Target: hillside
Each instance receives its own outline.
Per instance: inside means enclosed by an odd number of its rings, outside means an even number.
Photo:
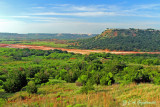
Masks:
[[[68,40],[73,39],[88,38],[96,36],[98,34],[79,34],[63,33],[52,33],[54,34],[48,33],[32,33],[26,34],[10,33],[0,33],[0,40],[24,40],[39,39],[64,39]]]
[[[160,107],[160,101],[160,61],[159,59],[160,55],[143,54],[121,55],[117,55],[106,53],[95,53],[87,55],[77,54],[67,52],[55,49],[56,50],[46,50],[24,49],[7,48],[1,47],[0,50],[0,107],[127,107]]]
[[[159,30],[149,29],[137,29],[132,28],[128,29],[107,29],[99,35],[96,36],[91,38],[87,39],[78,40],[77,46],[82,49],[104,49],[126,51],[160,51],[160,32]]]

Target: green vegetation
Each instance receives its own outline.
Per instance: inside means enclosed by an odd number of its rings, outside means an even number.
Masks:
[[[34,82],[35,81],[29,81],[27,87],[27,92],[30,93],[37,93],[37,88]]]
[[[159,45],[160,39],[160,32],[159,30],[149,29],[144,30],[142,29],[135,29],[131,28],[129,29],[108,29],[103,32],[99,35],[98,36],[87,39],[85,39],[77,40],[75,46],[76,47],[83,49],[104,49],[126,51],[160,51],[160,43]]]
[[[38,41],[40,40],[35,41],[25,40],[26,41],[22,40],[11,40],[13,41],[7,40],[2,40],[4,41],[0,41],[0,43],[5,44],[18,44],[31,45],[44,46],[53,47],[60,48],[64,48],[68,47],[67,41],[64,43],[56,43],[56,40],[53,41],[52,41],[47,40],[49,41],[45,40]],[[59,40],[57,40],[57,41],[61,41]]]
[[[8,75],[5,82],[4,83],[2,88],[5,89],[6,92],[10,92],[11,93],[15,92],[20,91],[22,87],[23,87],[27,84],[27,80],[25,75],[24,72],[20,71],[12,71],[7,74]]]
[[[132,101],[147,101],[152,102],[155,98],[156,102],[160,101],[160,95],[158,94],[160,89],[159,85],[160,83],[160,60],[159,62],[160,55],[141,54],[125,55],[117,55],[106,53],[94,53],[87,55],[83,55],[79,54],[69,53],[65,51],[57,50],[53,50],[43,51],[45,50],[22,49],[0,48],[0,104],[10,106],[57,106],[62,107],[71,106],[90,106],[97,105],[122,106],[123,104],[123,100]],[[144,96],[143,94],[150,96],[151,97]]]
[[[28,45],[32,45],[45,46],[51,47],[64,48],[68,46],[67,44],[54,43],[54,40],[53,42],[51,41],[34,41],[30,42],[24,42],[21,44]]]

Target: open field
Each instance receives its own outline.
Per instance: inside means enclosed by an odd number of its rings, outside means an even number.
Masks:
[[[88,50],[74,49],[59,48],[48,47],[46,46],[41,46],[29,45],[15,44],[0,44],[0,47],[4,47],[15,48],[25,49],[24,48],[34,49],[45,50],[49,50],[58,49],[64,51],[70,52],[83,54],[98,53],[103,53],[104,51],[104,53],[119,54],[125,54],[123,55],[128,54],[145,54],[143,53],[152,54],[160,54],[160,52],[141,52],[127,51],[116,51],[102,50]]]

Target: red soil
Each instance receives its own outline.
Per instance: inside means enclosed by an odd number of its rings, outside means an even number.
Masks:
[[[118,36],[118,32],[116,30],[114,33],[114,36]]]
[[[129,54],[142,54],[146,53],[151,54],[160,54],[160,52],[141,52],[127,51],[110,51],[106,49],[107,50],[87,50],[75,49],[71,49],[59,48],[55,48],[43,46],[39,46],[29,45],[13,44],[0,44],[0,47],[4,47],[15,48],[25,49],[24,48],[32,49],[45,50],[49,50],[58,49],[64,51],[70,52],[83,54],[98,53],[102,53],[102,52],[114,54],[120,54],[124,55]]]

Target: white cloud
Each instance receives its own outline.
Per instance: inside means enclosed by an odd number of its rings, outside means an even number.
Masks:
[[[60,20],[62,21],[43,22],[26,23],[21,21],[12,20],[0,19],[0,32],[8,32],[25,33],[100,33],[106,29],[107,28],[160,28],[160,21],[159,23],[155,22],[139,22],[121,23],[123,22],[115,23],[111,22],[101,23],[88,23],[84,22],[70,21]]]
[[[69,13],[63,13],[49,12],[46,12],[42,13],[35,13],[31,15],[48,15],[46,16],[50,15],[61,16],[107,16],[105,15],[109,16],[113,16],[117,15],[113,12],[83,12]]]
[[[51,8],[58,8],[54,10],[51,9],[50,11],[47,10],[43,12],[39,12],[31,14],[31,15],[35,15],[52,16],[77,16],[84,17],[93,16],[97,17],[106,16],[129,16],[146,17],[160,17],[160,14],[156,12],[152,12],[149,10],[154,9],[160,9],[160,4],[149,4],[139,5],[135,5],[128,7],[123,7],[116,5],[94,5],[82,6],[67,4],[61,5],[53,5],[55,6]]]
[[[4,16],[6,17],[19,18],[30,18],[30,16]]]
[[[91,12],[102,11],[109,11],[118,10],[119,8],[119,6],[115,5],[103,5],[105,4],[101,5],[79,5],[65,4],[50,4],[52,5],[51,9],[55,9],[63,11],[68,11],[72,12],[75,11],[80,12],[84,11],[86,12],[90,12],[93,11]]]
[[[136,6],[126,7],[122,7],[114,5],[96,5],[82,6],[78,6],[67,4],[64,4],[60,5],[53,5],[52,4],[50,8],[42,7],[34,7],[39,11],[33,11],[37,13],[33,13],[26,12],[26,13],[13,16],[0,16],[0,18],[4,18],[0,20],[0,32],[9,32],[30,33],[81,33],[100,33],[106,28],[160,28],[160,22],[151,20],[145,22],[145,21],[141,22],[132,20],[128,21],[128,20],[121,22],[118,16],[127,16],[146,17],[151,18],[160,17],[160,14],[156,12],[153,13],[149,11],[153,8],[154,9],[155,9],[159,8],[160,4],[134,5]],[[113,18],[118,22],[107,22],[108,17],[105,19],[102,18],[105,16],[110,16],[109,19]],[[84,17],[88,17],[92,19],[93,21],[94,17],[96,17],[95,19],[97,23],[91,23],[90,20],[83,18]],[[101,18],[102,19],[106,21],[105,22],[99,23]],[[58,8],[56,9],[52,9],[53,7]],[[22,19],[24,21],[19,21]],[[76,16],[77,17],[72,17],[72,16]],[[43,11],[41,10],[44,9]]]
[[[45,7],[31,7],[34,9],[43,9],[47,7]]]
[[[126,8],[119,10],[123,13],[124,17],[125,15],[128,16],[132,16],[147,17],[160,17],[160,16],[159,12],[154,11],[156,10],[160,10],[160,4],[145,4],[141,5],[135,5],[130,7],[129,6],[127,10]]]
[[[71,11],[81,11],[90,12],[103,11],[110,10],[110,6],[99,5],[95,5],[83,6],[77,6],[74,5],[70,6],[64,10]],[[113,8],[112,7],[112,9],[113,9]]]
[[[136,5],[134,6],[134,10],[147,9],[155,9],[160,8],[160,4],[146,4],[142,5]]]

